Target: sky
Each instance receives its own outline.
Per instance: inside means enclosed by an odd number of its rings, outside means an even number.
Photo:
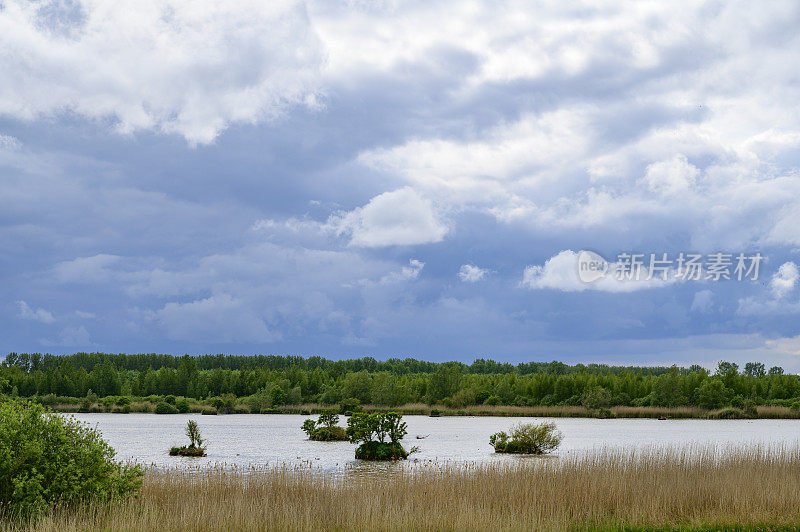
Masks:
[[[429,360],[560,361],[658,365],[758,361],[800,372],[800,4],[793,2],[588,2],[358,1],[201,2],[150,0],[128,3],[93,0],[1,0],[0,13],[0,353],[77,351],[320,355],[332,358],[406,356]],[[763,257],[757,278],[714,279],[706,265],[698,279],[682,278],[678,262],[655,278],[618,280],[614,269],[629,254],[664,256],[686,255]],[[608,274],[595,283],[580,280],[577,258],[583,249],[607,260]]]

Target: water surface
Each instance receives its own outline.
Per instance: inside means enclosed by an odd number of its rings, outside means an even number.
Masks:
[[[307,416],[282,414],[270,415],[221,415],[217,416],[133,414],[74,414],[75,418],[96,427],[117,452],[119,459],[160,466],[191,466],[221,464],[246,467],[252,466],[301,465],[332,471],[386,467],[354,460],[354,445],[347,442],[310,442],[300,428]],[[450,417],[403,416],[408,425],[408,434],[403,442],[405,447],[418,446],[420,451],[411,456],[423,463],[478,463],[519,460],[519,456],[495,454],[488,441],[490,435],[520,422],[553,421],[565,437],[556,454],[560,456],[604,448],[641,449],[657,446],[683,447],[690,445],[726,447],[733,444],[800,445],[800,420],[687,420],[552,418]],[[207,458],[170,457],[168,453],[169,447],[189,443],[184,432],[188,418],[197,420],[207,444]]]

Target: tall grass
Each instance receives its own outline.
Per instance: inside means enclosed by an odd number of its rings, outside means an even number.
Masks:
[[[75,512],[54,512],[28,528],[40,531],[87,530],[327,530],[552,530],[595,528],[751,525],[800,525],[800,451],[796,448],[731,448],[721,454],[710,448],[631,451],[609,450],[541,458],[527,458],[511,464],[445,466],[425,465],[392,467],[388,472],[366,475],[329,475],[303,467],[236,470],[151,470],[146,476],[139,499],[110,507],[93,507]]]

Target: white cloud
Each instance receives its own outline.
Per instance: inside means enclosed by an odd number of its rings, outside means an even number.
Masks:
[[[18,313],[18,317],[22,319],[37,321],[42,323],[49,324],[55,322],[55,319],[51,312],[41,308],[35,310],[29,306],[24,300],[17,300]]]
[[[0,150],[15,150],[21,147],[21,144],[19,140],[12,136],[0,134]]]
[[[379,247],[397,245],[413,245],[440,242],[449,230],[440,220],[431,201],[422,197],[410,187],[407,187],[378,195],[371,199],[369,203],[352,211],[335,215],[327,223],[340,235],[350,235],[350,245],[356,247]]]
[[[86,346],[91,344],[91,336],[83,325],[76,327],[65,327],[60,333],[59,337],[60,341],[59,344],[65,346]]]
[[[607,292],[629,292],[646,289],[661,288],[676,281],[674,275],[668,275],[666,281],[660,278],[646,279],[646,273],[643,269],[641,279],[624,279],[618,280],[615,275],[616,263],[609,263],[608,272],[605,276],[594,282],[589,283],[581,281],[578,274],[578,253],[571,250],[564,250],[547,260],[544,265],[529,265],[524,270],[521,286],[530,289],[551,289],[569,292],[580,292],[589,290]]]
[[[320,72],[325,57],[310,24],[304,3],[289,0],[265,3],[254,1],[201,3],[172,0],[143,0],[131,6],[94,0],[78,2],[33,2],[6,0],[0,13],[0,49],[11,52],[0,54],[0,71],[15,73],[0,77],[0,114],[26,120],[71,111],[91,119],[113,119],[119,132],[149,130],[181,134],[191,143],[209,143],[231,123],[256,123],[279,115],[292,105],[316,107]]]
[[[490,272],[487,270],[471,264],[465,264],[461,266],[458,275],[459,279],[463,282],[474,283],[483,279]]]
[[[694,184],[699,173],[697,168],[690,164],[684,154],[678,154],[669,160],[653,163],[647,166],[643,180],[651,191],[657,194],[664,195],[674,195],[688,191]]]
[[[772,277],[770,283],[770,287],[775,297],[782,298],[788,295],[794,288],[800,275],[797,265],[793,262],[786,262],[779,267],[777,272]]]
[[[710,290],[707,289],[696,292],[694,295],[690,310],[703,313],[707,313],[711,311],[713,306],[714,293]]]
[[[65,261],[56,265],[54,272],[59,281],[63,282],[86,283],[95,283],[109,280],[112,274],[109,267],[116,264],[122,258],[118,256],[106,254],[98,254],[93,256],[76,258],[70,261]]]
[[[224,294],[184,303],[168,303],[160,310],[154,313],[154,317],[164,329],[170,339],[197,342],[234,343],[268,343],[280,339],[280,334],[270,330],[262,317],[243,300]]]
[[[409,265],[401,268],[400,271],[391,272],[381,278],[380,284],[390,284],[417,279],[419,275],[424,267],[424,262],[414,259],[409,259]]]

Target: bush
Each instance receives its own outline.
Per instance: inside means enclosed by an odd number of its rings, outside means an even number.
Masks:
[[[186,427],[185,432],[190,441],[190,446],[174,447],[171,448],[169,454],[173,456],[201,457],[206,456],[205,450],[206,448],[202,445],[204,441],[199,430],[197,423],[193,420],[189,420]]]
[[[157,414],[178,414],[178,409],[174,406],[165,402],[161,402],[156,405],[154,412]]]
[[[555,450],[564,438],[552,422],[537,424],[520,424],[513,428],[510,436],[505,432],[494,433],[490,438],[490,443],[498,453],[543,454]]]
[[[214,408],[206,408],[201,411],[202,416],[203,415],[217,415],[218,413],[216,409]]]
[[[413,448],[407,452],[402,447],[399,442],[407,434],[406,423],[401,421],[403,416],[392,412],[386,413],[355,413],[349,418],[346,433],[352,443],[360,443],[355,454],[355,458],[370,460],[387,460],[404,459],[417,448]]]
[[[165,402],[171,405],[175,405],[176,403],[176,397],[173,395],[168,395],[164,397],[164,402]]]
[[[485,405],[493,406],[501,404],[501,400],[499,396],[495,395],[492,395],[487,398],[484,402]]]
[[[190,407],[189,402],[187,399],[183,398],[179,400],[178,400],[176,404],[176,407],[179,413],[189,413],[190,411]]]
[[[341,401],[339,405],[339,413],[345,415],[349,415],[356,412],[360,412],[362,409],[357,399],[353,398],[349,398]]]
[[[612,398],[610,392],[606,389],[600,386],[596,386],[586,390],[581,396],[581,404],[588,410],[607,408],[611,403]]]
[[[0,402],[0,508],[7,517],[28,518],[36,516],[57,504],[68,507],[91,501],[107,501],[127,498],[139,489],[143,473],[140,467],[121,464],[113,460],[114,450],[102,439],[97,431],[70,418],[47,412],[38,404],[15,401]]]
[[[310,440],[317,441],[348,441],[349,438],[345,430],[337,425],[339,417],[336,413],[329,411],[321,414],[316,422],[311,419],[305,420],[301,428],[308,434]]]

